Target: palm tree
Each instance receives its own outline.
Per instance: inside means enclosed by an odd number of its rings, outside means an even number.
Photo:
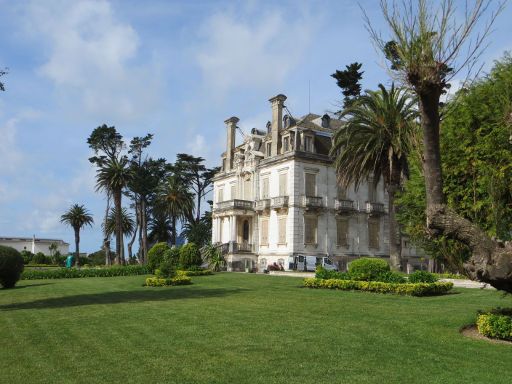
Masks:
[[[161,210],[154,209],[150,218],[149,223],[149,232],[148,236],[149,244],[153,245],[159,242],[164,242],[168,243],[171,241],[172,225],[171,221],[167,215],[167,213]]]
[[[179,178],[175,176],[170,176],[161,186],[158,200],[157,209],[162,209],[169,217],[171,221],[171,242],[174,246],[176,244],[177,230],[177,221],[193,220],[193,216],[194,202],[192,194],[188,190],[187,186],[180,182]]]
[[[121,215],[122,219],[121,221],[122,225],[122,230],[123,236],[129,236],[134,234],[136,230],[135,223],[133,216],[127,209],[128,208],[123,207],[121,211]],[[105,222],[102,226],[105,233],[110,236],[115,232],[116,228],[116,221],[117,213],[115,208],[110,210],[110,211]],[[122,247],[122,251],[124,251],[124,247]],[[124,255],[122,255],[122,259],[124,259]]]
[[[400,251],[398,231],[394,205],[395,195],[401,184],[403,178],[408,176],[408,163],[407,159],[412,150],[414,137],[417,131],[416,116],[417,118],[416,102],[410,95],[392,85],[389,91],[380,83],[378,91],[369,91],[358,99],[351,107],[342,112],[341,116],[345,120],[345,124],[334,134],[331,152],[340,184],[345,187],[353,183],[356,189],[363,182],[373,176],[376,185],[382,176],[388,194],[390,255],[391,264],[394,269],[400,269]]]
[[[80,229],[87,225],[92,226],[93,222],[93,218],[89,211],[82,205],[75,204],[70,207],[68,211],[61,216],[61,222],[66,224],[70,226],[74,229],[75,239],[75,266],[79,267],[79,253],[80,233]]]
[[[97,179],[96,190],[103,190],[112,195],[114,202],[114,207],[116,214],[115,222],[116,224],[115,232],[116,238],[116,263],[120,265],[121,261],[122,241],[123,236],[122,225],[122,210],[121,205],[123,188],[124,189],[131,178],[131,171],[128,165],[129,162],[127,158],[123,156],[124,157],[110,159],[106,160],[97,171]]]

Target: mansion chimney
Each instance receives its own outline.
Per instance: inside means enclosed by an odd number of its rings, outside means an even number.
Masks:
[[[279,137],[279,133],[282,129],[282,114],[283,110],[284,102],[287,99],[285,95],[280,94],[269,99],[271,103],[272,109],[271,137],[272,142],[271,147],[271,156],[276,156],[278,153]]]
[[[226,156],[225,167],[224,171],[230,171],[233,167],[233,155],[235,147],[235,137],[236,125],[239,121],[239,119],[233,116],[226,120],[225,119],[225,123],[227,128],[227,141]]]

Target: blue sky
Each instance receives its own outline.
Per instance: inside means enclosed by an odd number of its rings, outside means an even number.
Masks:
[[[153,156],[174,160],[176,153],[185,152],[204,157],[210,166],[218,165],[219,157],[225,146],[225,119],[233,115],[239,116],[242,130],[263,126],[271,118],[268,98],[279,93],[288,95],[287,105],[293,115],[300,116],[309,112],[308,91],[310,86],[310,110],[318,114],[335,110],[341,96],[330,74],[355,60],[363,63],[365,88],[375,88],[379,82],[389,83],[389,77],[365,30],[361,11],[355,1],[181,1],[0,1],[0,68],[9,67],[9,74],[2,78],[7,91],[0,93],[0,236],[30,236],[58,238],[73,242],[72,230],[59,223],[60,216],[73,202],[83,204],[94,214],[96,225],[82,232],[82,250],[89,252],[98,250],[101,242],[100,223],[105,203],[103,195],[94,192],[95,170],[87,160],[91,153],[85,141],[94,128],[104,123],[115,126],[125,138],[152,133],[156,136],[149,152]],[[509,6],[497,20],[487,49],[481,59],[486,70],[507,50],[512,50],[511,10]],[[376,29],[385,32],[377,0],[364,0],[359,3],[366,10]]]

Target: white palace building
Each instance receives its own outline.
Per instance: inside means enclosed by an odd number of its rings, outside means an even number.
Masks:
[[[388,219],[387,195],[381,181],[374,189],[372,180],[360,186],[356,192],[353,187],[343,191],[338,185],[334,167],[329,154],[333,134],[343,123],[326,115],[308,114],[299,119],[283,113],[286,96],[280,94],[270,99],[272,118],[264,130],[254,128],[245,138],[241,145],[235,145],[235,135],[239,119],[233,116],[225,121],[227,128],[227,150],[222,155],[222,170],[214,177],[214,194],[212,242],[220,246],[226,258],[228,271],[254,270],[261,271],[276,263],[286,270],[295,269],[300,256],[327,257],[344,270],[349,262],[358,257],[369,256],[389,259]],[[402,240],[402,263],[409,271],[427,266],[424,255],[408,244],[408,240]]]

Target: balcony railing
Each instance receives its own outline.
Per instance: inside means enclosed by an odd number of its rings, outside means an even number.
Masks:
[[[233,200],[225,201],[217,203],[216,208],[218,210],[238,209],[249,210],[253,210],[254,208],[254,204],[252,201],[235,199]]]
[[[278,196],[280,197],[275,197],[271,199],[271,207],[274,208],[280,208],[287,207],[288,205],[288,196]]]
[[[384,213],[384,204],[380,203],[372,202],[366,202],[366,212],[369,214],[375,215],[379,215]]]
[[[322,208],[323,206],[323,198],[319,196],[303,196],[302,199],[303,204],[306,208],[315,209]]]
[[[270,203],[271,203],[270,199],[264,199],[256,201],[255,206],[255,210],[258,211],[262,211],[270,208]]]
[[[339,199],[335,200],[335,209],[339,211],[346,212],[354,211],[356,208],[355,204],[353,200],[343,199]]]
[[[253,253],[253,244],[252,244],[245,242],[241,243],[233,242],[230,242],[226,243],[220,243],[216,245],[216,247],[220,252],[223,256],[224,255],[235,253]]]
[[[245,242],[241,243],[232,243],[233,247],[233,252],[246,253],[252,253],[253,251],[253,245],[249,243]]]

